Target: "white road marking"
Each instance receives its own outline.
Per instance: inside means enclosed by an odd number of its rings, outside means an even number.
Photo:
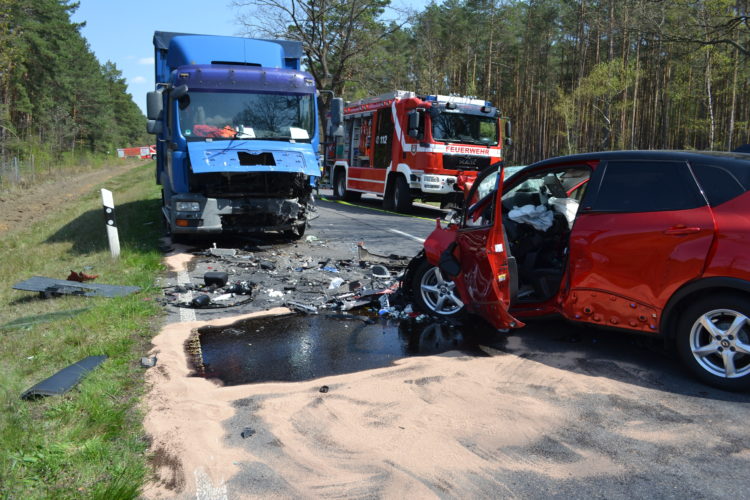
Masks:
[[[417,237],[408,233],[393,229],[388,228],[387,231],[390,232],[400,235],[418,242],[420,243],[424,243],[425,239]]]
[[[180,322],[190,322],[196,320],[196,315],[194,310],[190,308],[179,307]],[[185,285],[190,284],[190,277],[187,271],[184,270],[177,273],[177,281],[178,285]],[[180,302],[191,302],[193,298],[193,293],[189,289],[186,293],[179,295]]]

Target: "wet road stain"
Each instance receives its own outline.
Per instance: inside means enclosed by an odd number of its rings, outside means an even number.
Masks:
[[[221,381],[225,386],[274,381],[298,381],[388,366],[394,361],[405,357],[432,355],[454,350],[473,356],[488,356],[481,346],[502,349],[505,343],[505,336],[484,325],[475,323],[459,326],[443,323],[419,323],[413,320],[396,321],[349,315],[289,315],[255,319],[237,323],[227,327],[205,327],[198,330],[198,335],[187,343],[196,375]]]

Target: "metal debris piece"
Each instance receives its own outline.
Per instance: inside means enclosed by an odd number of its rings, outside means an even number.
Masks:
[[[318,309],[314,306],[305,304],[295,301],[287,301],[286,306],[294,310],[308,314],[318,314]]]
[[[218,248],[214,247],[209,249],[209,253],[214,256],[223,257],[234,257],[236,254],[236,249]]]
[[[108,358],[102,354],[101,356],[90,356],[61,370],[50,377],[40,382],[24,392],[21,396],[22,399],[29,400],[37,399],[45,396],[58,395],[65,393],[80,382],[86,374],[98,366]]]
[[[46,297],[58,295],[77,295],[89,297],[97,296],[111,298],[121,296],[125,296],[140,291],[140,287],[134,286],[124,286],[101,284],[87,283],[36,276],[12,285],[13,289],[26,291],[39,292]]]

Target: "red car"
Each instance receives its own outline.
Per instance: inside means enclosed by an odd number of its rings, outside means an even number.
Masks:
[[[575,155],[541,161],[512,176],[504,186],[501,164],[491,166],[480,174],[467,197],[462,215],[444,228],[439,224],[424,244],[424,251],[413,264],[410,283],[418,306],[439,316],[453,316],[466,312],[479,315],[499,329],[521,328],[524,318],[555,313],[573,321],[664,337],[675,345],[683,362],[703,381],[721,388],[737,390],[750,388],[750,195],[750,154],[734,153],[663,151],[622,151]]]

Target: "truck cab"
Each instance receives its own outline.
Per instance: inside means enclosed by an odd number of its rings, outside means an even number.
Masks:
[[[157,135],[156,182],[162,186],[164,218],[172,235],[280,231],[291,237],[301,237],[314,202],[312,191],[320,172],[317,154],[319,138],[315,84],[311,75],[300,70],[301,45],[295,42],[158,32],[154,34],[156,90],[149,93],[149,131]]]

